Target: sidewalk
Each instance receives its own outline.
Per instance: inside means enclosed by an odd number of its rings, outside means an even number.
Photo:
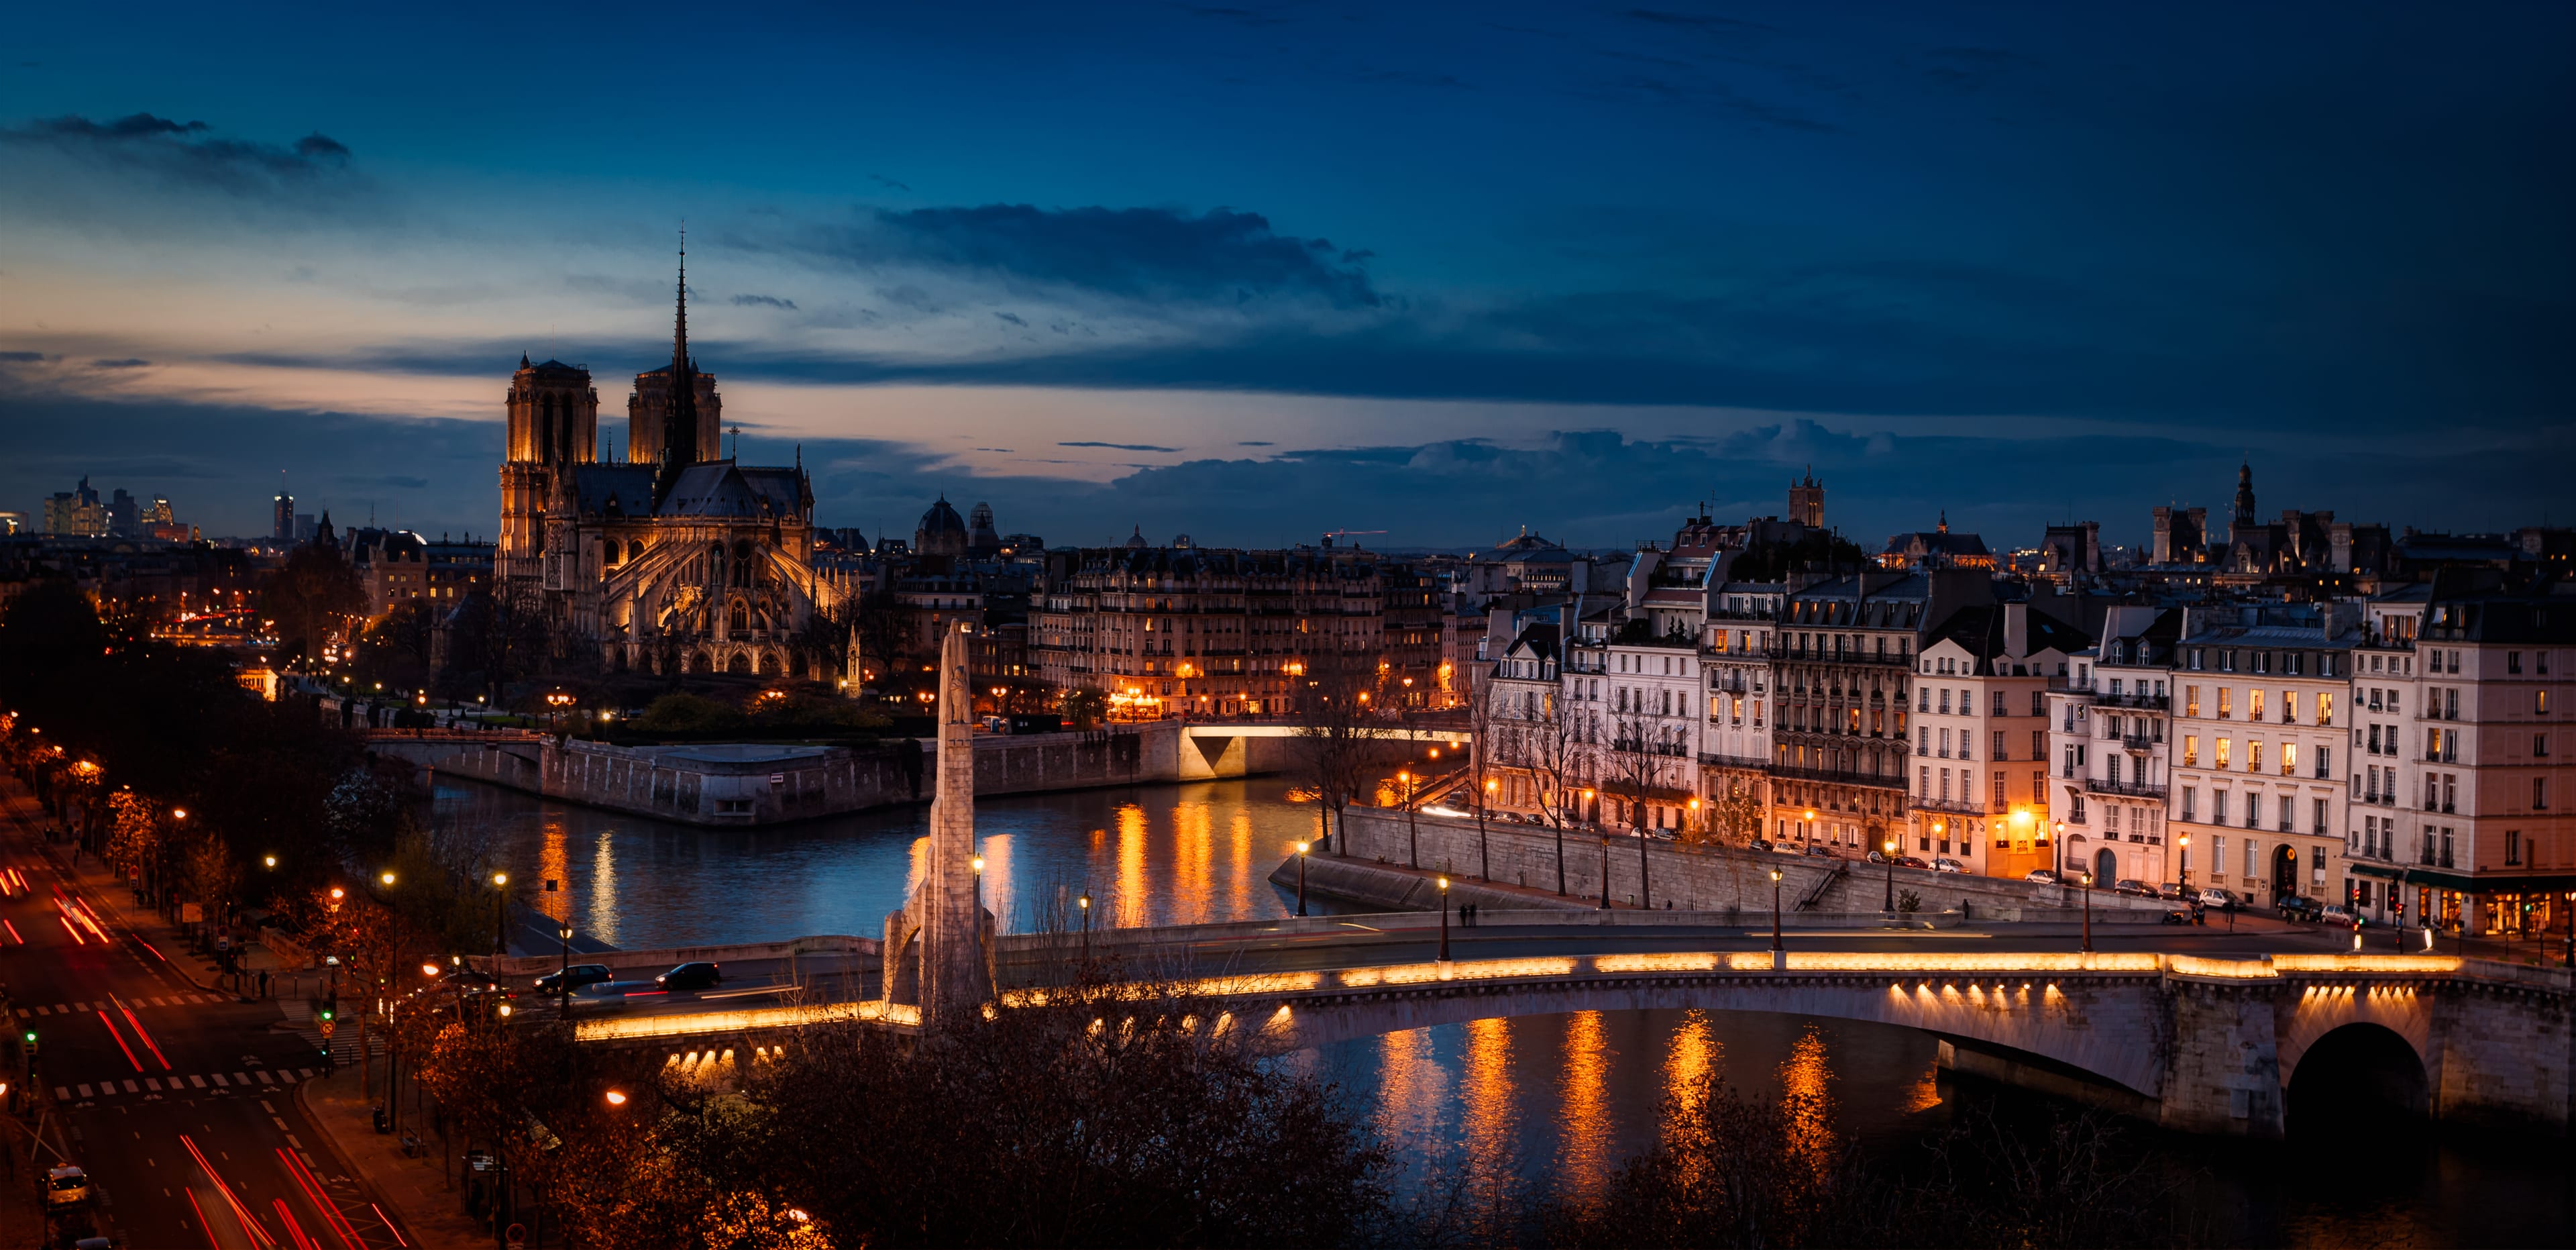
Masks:
[[[430,1250],[468,1250],[492,1244],[492,1234],[462,1212],[457,1194],[449,1190],[440,1170],[435,1136],[423,1139],[428,1148],[422,1158],[405,1158],[396,1135],[374,1133],[370,1104],[363,1095],[355,1068],[344,1068],[333,1075],[300,1083],[295,1095],[332,1154],[359,1184],[394,1213],[412,1238],[412,1245]]]

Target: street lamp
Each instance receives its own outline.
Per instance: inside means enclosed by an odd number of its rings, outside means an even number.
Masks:
[[[562,944],[561,965],[558,980],[558,991],[562,1001],[562,1010],[568,1013],[571,990],[569,983],[569,943],[574,931],[570,925],[559,923],[557,927],[558,936]]]
[[[1781,889],[1782,873],[1780,869],[1774,867],[1769,873],[1774,889],[1774,922],[1771,948],[1775,953],[1783,950],[1781,923]]]
[[[1440,941],[1438,958],[1440,963],[1445,965],[1450,962],[1449,908],[1446,901],[1450,884],[1446,875],[1438,878],[1440,921]]]
[[[2189,870],[2188,849],[2191,841],[2187,832],[2177,837],[2178,863],[2178,882],[2187,902],[2189,895]]]
[[[1091,924],[1090,920],[1092,903],[1092,897],[1086,892],[1078,897],[1081,921],[1082,957],[1086,964],[1088,960],[1088,935]]]
[[[1892,836],[1883,840],[1882,849],[1885,865],[1886,888],[1885,909],[1890,912],[1895,911],[1895,902],[1893,897],[1892,874],[1896,856],[1897,842]]]
[[[1418,825],[1413,803],[1414,779],[1409,770],[1400,770],[1398,778],[1405,786],[1405,804],[1408,820],[1409,850],[1409,866],[1418,870]]]
[[[507,955],[506,928],[506,886],[509,878],[506,873],[495,872],[491,879],[496,892],[496,935],[495,954],[496,958]]]
[[[2089,909],[2089,898],[2095,875],[2085,870],[2080,877],[2082,888],[2081,896],[2083,907],[2083,933],[2081,950],[2085,953],[2092,953],[2093,948],[2090,936]]]
[[[612,1089],[605,1092],[604,1099],[610,1106],[623,1106],[628,1100],[628,1096],[620,1090]]]
[[[1310,843],[1301,841],[1296,844],[1298,860],[1297,916],[1302,918],[1308,915],[1306,896],[1306,864]]]

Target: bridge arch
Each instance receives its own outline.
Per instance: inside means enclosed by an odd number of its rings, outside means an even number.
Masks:
[[[2364,1021],[2341,1024],[2311,1042],[2288,1078],[2286,1117],[2289,1134],[2303,1137],[2334,1133],[2343,1128],[2384,1129],[2392,1116],[2410,1120],[2425,1118],[2431,1112],[2431,1084],[2426,1063],[2412,1042],[2385,1024]]]
[[[1271,1025],[1278,1042],[1300,1049],[1398,1031],[1488,1018],[1580,1012],[1672,1009],[1785,1014],[1886,1023],[2037,1056],[2152,1099],[2161,1097],[2164,1067],[2158,1040],[2168,1031],[2153,986],[2130,979],[1937,975],[1927,978],[1876,976],[1763,978],[1719,977],[1581,978],[1565,982],[1481,984],[1461,981],[1285,1001],[1286,1014]]]

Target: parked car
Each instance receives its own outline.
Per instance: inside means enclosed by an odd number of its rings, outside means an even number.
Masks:
[[[462,993],[484,993],[504,989],[501,981],[485,973],[469,969],[464,969],[444,974],[440,983],[442,987],[456,990]]]
[[[2154,898],[2158,896],[2156,889],[2147,883],[2132,879],[2121,879],[2113,884],[2112,893],[2119,895],[2146,898]]]
[[[2320,918],[2323,908],[2319,902],[2306,896],[2293,894],[2283,896],[2276,905],[2276,912],[2284,920],[2313,922]]]
[[[2225,908],[2236,904],[2237,900],[2227,888],[2209,887],[2199,891],[2196,900],[2206,907]]]
[[[720,966],[711,962],[692,962],[683,964],[655,978],[655,985],[664,991],[683,992],[712,988],[721,984]]]
[[[1932,865],[1934,871],[1948,873],[1963,873],[1967,871],[1963,863],[1955,858],[1943,857],[1938,857],[1933,860]]]
[[[1910,855],[1903,855],[1897,858],[1897,865],[1913,869],[1927,869],[1932,866],[1923,859]]]
[[[65,1165],[48,1171],[45,1204],[49,1210],[72,1208],[87,1205],[92,1199],[91,1187],[85,1172],[81,1167]]]
[[[2042,868],[2030,870],[2025,876],[2024,881],[2040,884],[2060,885],[2064,883],[2055,870]]]
[[[2156,897],[2171,901],[2186,901],[2188,896],[2183,886],[2178,883],[2169,882],[2161,884],[2157,888]]]
[[[575,991],[590,985],[607,983],[615,978],[613,972],[604,964],[581,964],[538,978],[535,983],[536,991],[545,994],[557,994]]]
[[[1748,842],[1748,849],[1759,852],[1769,852],[1776,849],[1773,843],[1766,839],[1756,838]]]
[[[1888,863],[1889,857],[1879,849],[1872,849],[1866,853],[1866,861],[1872,864]]]
[[[2317,918],[2320,923],[2349,928],[2365,927],[2365,920],[2343,904],[2329,904],[2322,908]]]
[[[1830,858],[1836,857],[1835,853],[1830,847],[1823,843],[1810,842],[1804,846],[1803,854],[1810,856]]]

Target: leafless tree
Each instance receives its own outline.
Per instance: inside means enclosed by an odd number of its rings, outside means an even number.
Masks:
[[[1493,740],[1499,718],[1490,662],[1478,661],[1470,664],[1463,675],[1463,709],[1467,723],[1471,766],[1468,782],[1478,825],[1480,879],[1491,880],[1487,825],[1490,781],[1488,773],[1494,750]]]
[[[1564,831],[1576,787],[1591,765],[1598,728],[1597,718],[1588,705],[1567,701],[1561,685],[1542,694],[1536,707],[1524,709],[1508,726],[1519,764],[1527,769],[1540,789],[1540,806],[1554,834],[1558,894],[1566,894]]]
[[[1378,676],[1375,666],[1342,649],[1337,640],[1328,639],[1313,653],[1297,661],[1303,685],[1297,696],[1298,737],[1306,763],[1305,771],[1314,783],[1324,835],[1328,838],[1343,811],[1365,786],[1371,745],[1383,735],[1382,727],[1371,708]],[[1329,843],[1337,854],[1348,854],[1346,827],[1343,841]]]

